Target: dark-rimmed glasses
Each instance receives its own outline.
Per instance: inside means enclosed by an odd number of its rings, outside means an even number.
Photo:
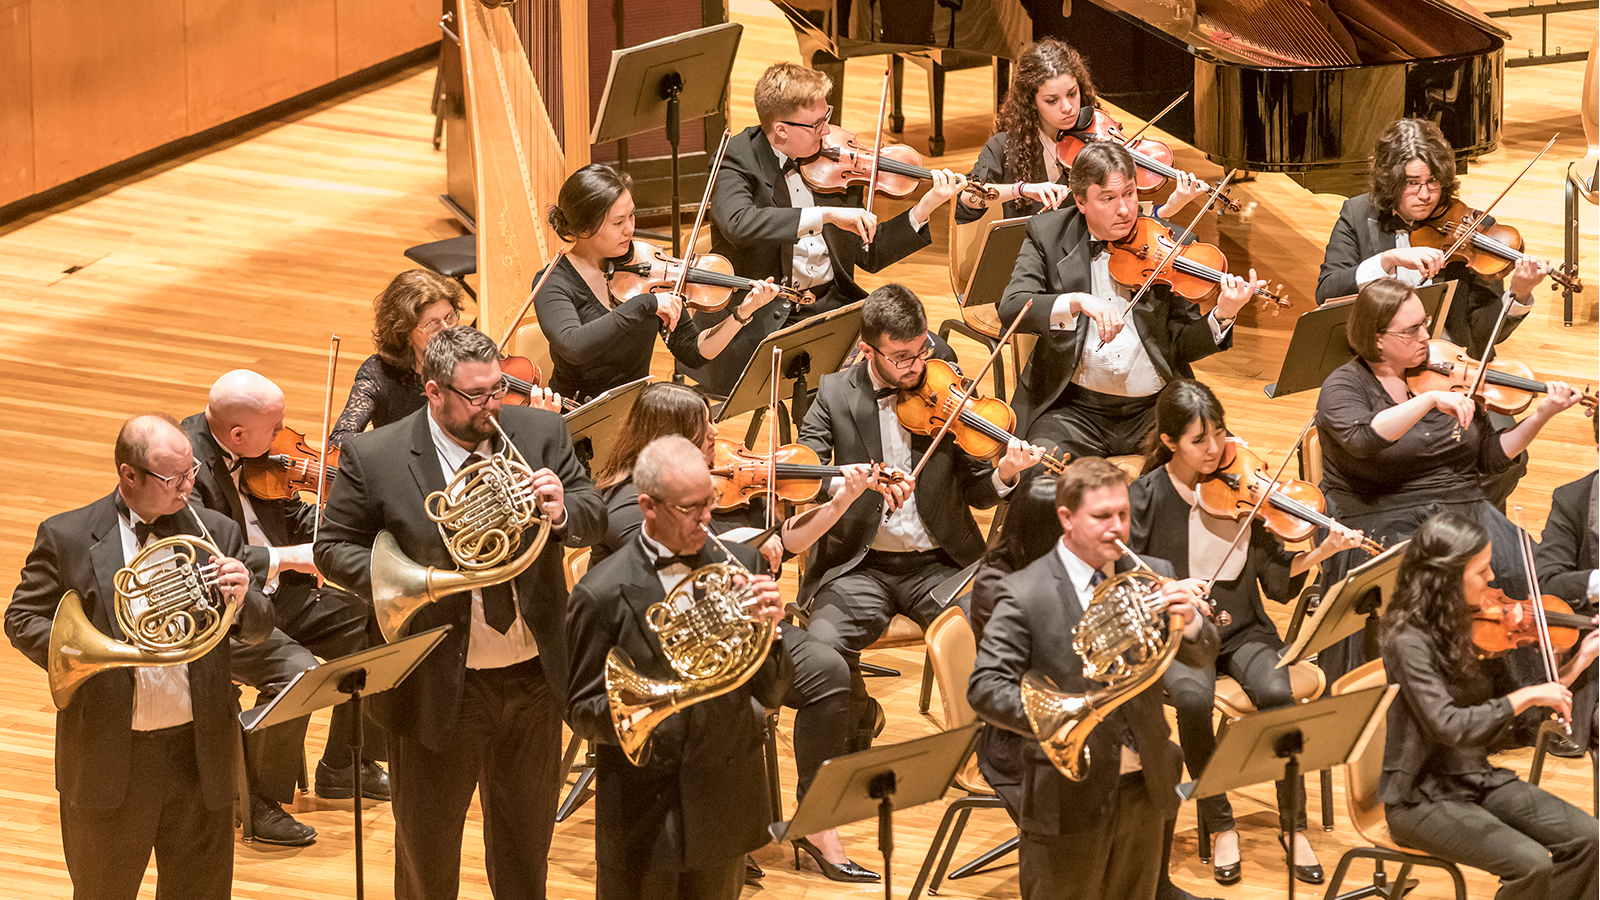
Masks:
[[[509,386],[503,381],[494,388],[480,394],[471,395],[464,392],[452,385],[448,385],[449,389],[460,397],[469,405],[476,408],[483,408],[489,400],[503,398],[508,392]]]
[[[834,108],[830,104],[826,108],[826,113],[819,121],[809,124],[800,123],[787,120],[779,120],[777,121],[795,128],[821,133],[829,125]]]
[[[876,346],[870,344],[876,355],[888,364],[899,370],[906,370],[919,361],[925,361],[930,358],[933,352],[934,346],[932,339],[925,338],[922,349],[914,355],[906,358],[895,358],[889,356]]]

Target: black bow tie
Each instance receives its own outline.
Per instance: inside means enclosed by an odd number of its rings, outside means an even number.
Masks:
[[[673,565],[681,564],[693,569],[698,559],[698,555],[669,555],[658,557],[654,562],[654,567],[658,572]]]
[[[1088,242],[1091,260],[1096,258],[1103,253],[1108,246],[1109,242],[1091,238]]]
[[[148,542],[152,535],[162,538],[168,537],[183,533],[182,528],[175,515],[166,515],[158,517],[153,523],[139,522],[132,524],[137,543],[142,547]]]
[[[899,394],[899,389],[895,387],[886,387],[875,391],[874,396],[876,400],[880,401],[886,398]]]
[[[792,158],[787,158],[780,166],[780,177],[786,177],[788,173],[798,171],[800,167],[799,160]]]

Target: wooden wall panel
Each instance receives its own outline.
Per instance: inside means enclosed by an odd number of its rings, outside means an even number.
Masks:
[[[31,56],[29,44],[29,0],[0,0],[0,206],[34,193]]]
[[[142,0],[138,4],[106,3],[101,0],[40,0],[31,5],[30,42],[33,67],[35,190],[43,190],[187,135],[183,0]]]
[[[443,8],[439,0],[336,0],[337,18],[337,74],[341,77],[436,41],[442,37],[437,25]]]
[[[254,0],[242,4],[236,0],[188,0],[185,4],[189,130],[196,133],[319,86],[336,78],[335,0]]]

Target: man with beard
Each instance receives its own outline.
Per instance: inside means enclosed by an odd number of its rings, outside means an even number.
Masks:
[[[577,460],[564,424],[555,412],[500,406],[506,389],[495,344],[475,328],[459,327],[439,331],[426,345],[421,373],[428,405],[404,419],[347,441],[315,548],[315,562],[328,578],[363,597],[372,598],[371,549],[380,531],[390,532],[403,553],[422,566],[457,569],[424,502],[464,467],[497,453],[511,455],[508,440],[532,468],[531,490],[552,524],[551,538],[530,566],[508,581],[444,597],[415,613],[412,631],[451,625],[442,642],[399,687],[375,698],[375,713],[390,735],[391,790],[396,832],[395,893],[399,898],[454,898],[458,890],[463,825],[475,789],[481,795],[486,863],[491,889],[498,897],[542,897],[562,775],[561,717],[566,701],[565,587],[561,545],[586,546],[604,535],[605,507]]]
[[[993,507],[1015,482],[1022,471],[1039,460],[1043,451],[1013,439],[997,467],[962,452],[949,437],[941,441],[916,480],[861,494],[835,527],[815,543],[800,587],[799,602],[810,609],[809,633],[838,650],[851,668],[851,713],[845,732],[833,736],[834,755],[864,748],[870,741],[879,708],[868,696],[859,669],[859,652],[877,639],[897,612],[926,628],[942,609],[931,590],[980,556],[985,545],[971,510]],[[799,441],[815,450],[824,464],[879,463],[909,474],[929,447],[931,436],[913,435],[901,425],[894,410],[899,392],[920,387],[938,342],[927,332],[927,318],[920,300],[903,285],[888,284],[872,292],[864,302],[859,349],[864,358],[852,367],[823,377],[799,432]],[[836,866],[847,862],[836,839],[821,851]],[[953,357],[948,348],[938,344],[942,356]]]

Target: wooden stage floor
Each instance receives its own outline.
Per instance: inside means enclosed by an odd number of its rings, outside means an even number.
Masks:
[[[0,482],[0,597],[9,596],[39,520],[99,498],[113,486],[110,446],[119,423],[133,413],[159,409],[181,417],[202,408],[208,386],[225,369],[251,367],[280,383],[289,395],[290,425],[316,430],[329,331],[344,337],[336,396],[341,402],[357,365],[369,352],[370,300],[406,263],[404,248],[460,233],[435,198],[445,185],[443,156],[429,146],[431,68],[408,73],[101,190],[93,196],[0,229],[0,452],[7,472]],[[1341,198],[1311,194],[1281,176],[1263,176],[1237,189],[1249,210],[1203,227],[1203,237],[1221,244],[1236,268],[1249,263],[1285,284],[1299,305],[1276,319],[1246,312],[1233,350],[1197,367],[1229,407],[1231,427],[1275,461],[1313,409],[1314,392],[1268,402],[1261,387],[1276,378],[1297,313],[1310,309],[1317,265]],[[8,897],[69,897],[53,783],[53,711],[42,673],[9,648],[0,653],[0,677],[13,686],[0,701],[0,857]],[[1496,212],[1521,228],[1530,249],[1551,258],[1561,254],[1561,181],[1567,163],[1585,152],[1578,107],[1583,63],[1507,70],[1503,145],[1466,176],[1466,199],[1485,204],[1557,129],[1562,138]],[[236,896],[277,900],[351,895],[353,857],[349,803],[300,799],[295,813],[321,833],[314,846],[293,850],[237,845]],[[1192,807],[1182,813],[1173,866],[1175,881],[1200,895],[1255,900],[1283,892],[1270,787],[1236,794],[1245,863],[1244,883],[1222,889],[1198,860]],[[1576,325],[1562,327],[1558,295],[1541,290],[1532,318],[1503,346],[1504,355],[1529,361],[1538,375],[1592,385],[1596,379],[1596,287],[1579,296]],[[1570,412],[1549,426],[1532,450],[1533,464],[1516,497],[1535,532],[1542,527],[1550,490],[1596,467],[1589,422]],[[732,121],[740,128],[754,121],[749,92],[767,61],[798,58],[792,34],[768,3],[734,0],[732,17],[747,27],[734,77]],[[965,172],[991,128],[990,75],[982,69],[950,74],[946,126],[950,152],[937,162]],[[921,653],[889,650],[871,657],[904,673],[870,683],[888,710],[887,743],[937,731],[940,717],[915,710]],[[551,897],[592,897],[592,809],[558,826],[552,858]],[[954,315],[940,215],[933,247],[866,282],[903,281],[921,294],[935,323]],[[882,886],[835,886],[810,869],[796,874],[784,848],[768,847],[755,854],[769,873],[757,896],[786,899],[882,895]],[[943,811],[938,803],[898,815],[895,890],[907,890]],[[368,888],[375,898],[391,894],[393,832],[387,805],[365,811]],[[881,58],[848,65],[845,127],[869,133]],[[1589,807],[1589,762],[1552,761],[1545,783],[1583,808]],[[945,886],[946,897],[1016,896],[1014,865]],[[976,813],[957,857],[962,859],[1015,833],[1003,813]],[[464,850],[463,897],[487,897],[476,807]],[[1336,831],[1312,836],[1328,871],[1357,840],[1343,812],[1340,785]],[[927,101],[920,80],[907,83],[907,144],[926,146]],[[881,870],[870,823],[844,830],[856,861]],[[1584,208],[1582,267],[1585,281],[1597,282],[1595,209]],[[779,735],[786,797],[793,797],[792,741],[788,714]],[[1593,16],[1580,13],[1557,43],[1587,44]],[[1191,148],[1179,146],[1179,163],[1213,179],[1220,173]],[[1519,48],[1537,44],[1537,19],[1515,20]],[[1439,877],[1425,874],[1416,898],[1449,896]],[[1490,896],[1492,879],[1468,872],[1472,897]],[[317,717],[310,742],[313,760],[323,744],[325,717]],[[982,361],[974,345],[956,342],[970,367]],[[1507,764],[1526,771],[1530,752],[1509,754]],[[663,351],[657,351],[657,374],[671,370]]]

